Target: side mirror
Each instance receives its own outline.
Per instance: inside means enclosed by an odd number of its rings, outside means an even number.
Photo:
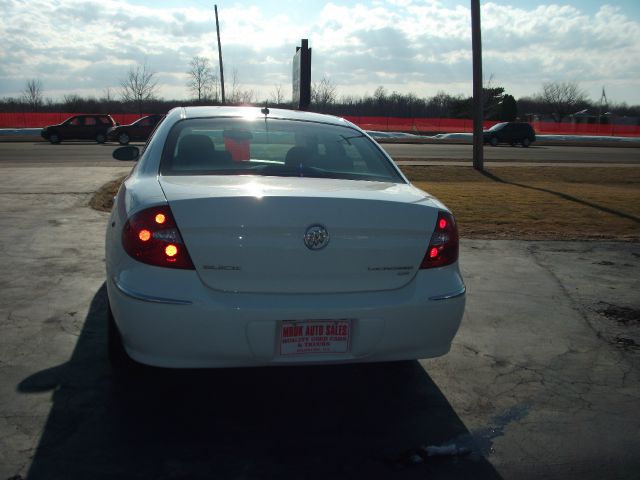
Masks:
[[[124,161],[132,161],[137,160],[140,154],[139,148],[134,146],[124,146],[118,148],[114,150],[112,155],[114,159]]]

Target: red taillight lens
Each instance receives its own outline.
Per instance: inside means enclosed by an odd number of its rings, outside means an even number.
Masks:
[[[441,211],[438,215],[434,232],[433,233],[426,253],[419,268],[424,269],[446,266],[453,263],[458,260],[459,240],[456,222],[452,214]]]
[[[132,216],[125,224],[122,234],[122,241],[124,249],[130,256],[139,261],[148,264],[162,267],[186,269],[195,269],[183,241],[168,204],[143,210]]]

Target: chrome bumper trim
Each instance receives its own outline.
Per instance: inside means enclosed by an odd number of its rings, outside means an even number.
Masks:
[[[191,305],[192,301],[176,299],[165,298],[152,296],[136,292],[124,286],[117,281],[115,277],[113,277],[112,280],[117,289],[125,295],[129,297],[134,299],[152,303],[168,304],[173,305]]]
[[[436,296],[430,297],[429,300],[432,301],[446,300],[456,298],[461,296],[465,294],[466,292],[466,288],[464,285],[462,288],[456,291],[447,294]]]

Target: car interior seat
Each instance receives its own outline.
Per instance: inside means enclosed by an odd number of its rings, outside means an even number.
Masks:
[[[233,163],[230,153],[226,150],[222,151],[216,151],[214,142],[207,135],[195,134],[188,134],[181,138],[178,144],[178,149],[177,154],[174,160],[174,165],[181,169],[209,169],[217,166],[231,164]]]
[[[305,147],[297,146],[293,146],[287,153],[285,157],[285,166],[292,169],[295,169],[310,165],[313,155],[311,149]]]

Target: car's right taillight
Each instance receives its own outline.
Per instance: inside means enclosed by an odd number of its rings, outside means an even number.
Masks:
[[[458,258],[459,244],[459,240],[457,226],[454,218],[452,214],[448,212],[440,211],[437,218],[435,229],[431,237],[427,251],[420,266],[420,269],[425,269],[445,266],[456,262]]]
[[[170,208],[167,204],[139,211],[127,220],[122,232],[122,243],[125,251],[133,258],[143,263],[162,267],[184,269],[194,269],[193,263],[189,255]]]

